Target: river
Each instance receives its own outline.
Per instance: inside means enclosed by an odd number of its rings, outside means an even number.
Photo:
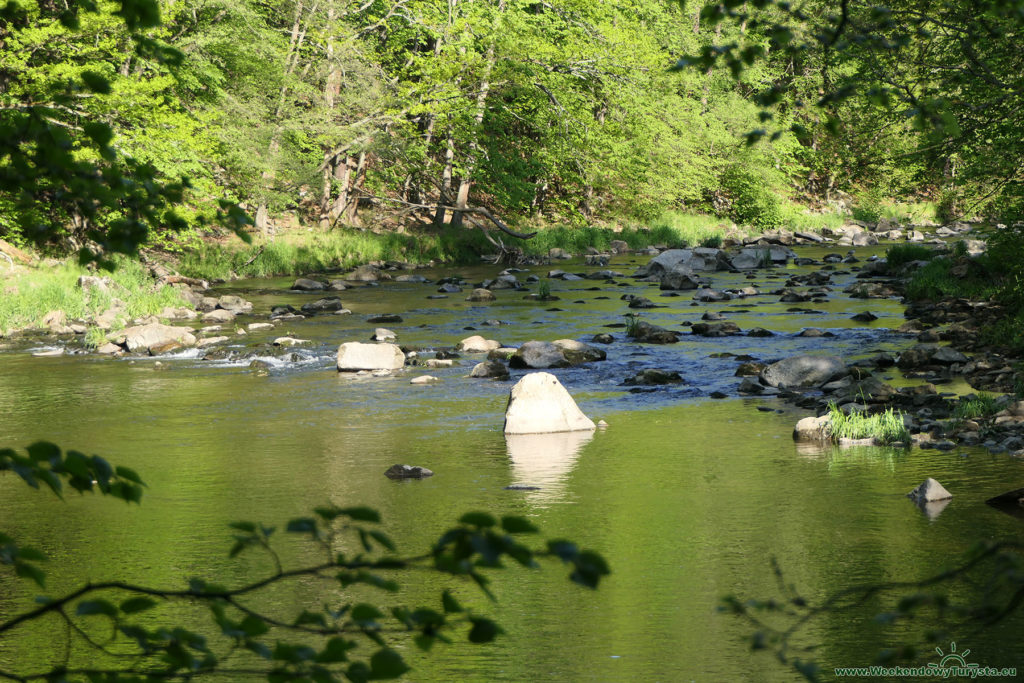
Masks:
[[[781,597],[769,558],[776,558],[786,580],[812,602],[855,583],[923,578],[955,560],[978,540],[1019,536],[1020,521],[987,507],[983,500],[1023,484],[1024,462],[978,449],[811,448],[794,444],[790,432],[804,412],[771,398],[739,397],[733,353],[768,361],[804,352],[828,352],[848,359],[911,346],[913,339],[893,331],[904,320],[898,300],[852,300],[840,290],[855,277],[842,263],[827,301],[783,305],[775,295],[694,306],[691,291],[672,296],[635,280],[551,282],[559,302],[525,301],[522,292],[499,290],[495,304],[470,304],[459,295],[429,300],[437,285],[387,282],[339,293],[351,316],[324,315],[236,338],[239,348],[289,333],[311,342],[297,349],[298,362],[274,360],[269,374],[255,373],[245,361],[203,361],[193,351],[170,357],[118,359],[73,355],[40,359],[26,351],[0,355],[0,445],[22,447],[41,438],[135,468],[149,484],[141,506],[71,493],[63,503],[8,476],[0,479],[2,529],[50,555],[48,593],[54,596],[87,580],[116,578],[163,587],[184,587],[183,577],[200,575],[234,586],[270,568],[258,553],[229,560],[230,522],[247,518],[280,525],[324,502],[377,507],[401,550],[420,553],[464,512],[477,509],[528,517],[549,537],[565,537],[602,552],[614,571],[596,592],[569,584],[562,565],[531,571],[510,568],[494,575],[498,602],[491,606],[467,585],[457,587],[459,598],[494,616],[507,632],[488,647],[460,643],[425,654],[399,641],[416,681],[789,681],[798,676],[767,653],[750,653],[751,626],[715,610],[722,596]],[[407,345],[446,348],[475,333],[507,344],[614,333],[606,361],[555,372],[588,416],[609,424],[592,435],[506,440],[501,429],[510,383],[468,379],[471,359],[454,368],[430,370],[441,382],[415,387],[408,379],[428,371],[416,367],[386,379],[336,373],[332,355],[341,341],[366,341],[376,326],[365,319],[380,313],[400,313],[404,322],[386,325]],[[812,657],[825,666],[867,666],[879,649],[897,645],[907,631],[871,619],[884,605],[873,600],[862,608],[814,620],[801,641],[821,645]],[[626,292],[647,296],[666,307],[642,311],[642,319],[674,329],[708,311],[719,311],[744,330],[757,326],[776,332],[772,337],[683,338],[678,344],[657,347],[625,340],[622,328]],[[1018,666],[1024,619],[1016,616],[959,644],[972,661],[991,666]],[[51,663],[63,653],[63,626],[54,618],[0,643],[0,663]],[[299,304],[317,297],[289,291],[290,278],[223,284],[218,292],[241,294],[255,303],[254,320],[264,320],[272,305]],[[743,274],[711,273],[714,287],[780,287],[788,276],[815,268],[788,266]],[[930,475],[956,496],[934,520],[921,512],[904,495]],[[620,382],[644,367],[680,371],[686,383],[632,394]],[[5,574],[0,577],[0,616],[28,608],[38,589]],[[298,603],[328,599],[307,584],[268,595],[269,606],[285,614]],[[397,598],[379,597],[381,603],[434,604],[441,582],[416,579]],[[395,463],[426,466],[437,473],[427,480],[395,483],[382,474]],[[477,282],[498,269],[484,266],[415,271],[433,279],[459,274]],[[313,557],[294,540],[281,538],[283,554],[293,566]],[[628,274],[647,257],[619,255],[608,267]],[[804,326],[831,329],[835,338],[795,337]],[[868,325],[849,318],[866,309],[880,317]],[[831,248],[798,248],[800,255],[821,258]],[[574,262],[554,265],[576,273],[597,270]],[[72,661],[87,664],[91,655],[77,646]],[[548,266],[527,269],[544,276]]]

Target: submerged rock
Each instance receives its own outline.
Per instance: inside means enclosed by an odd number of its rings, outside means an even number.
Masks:
[[[626,379],[623,384],[629,386],[653,386],[682,383],[683,379],[678,372],[655,369],[645,369]]]
[[[434,472],[426,468],[419,466],[414,466],[397,464],[392,466],[384,473],[388,478],[395,479],[420,479],[433,476]]]

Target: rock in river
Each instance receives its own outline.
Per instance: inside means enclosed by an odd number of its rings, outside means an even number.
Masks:
[[[952,498],[952,494],[947,490],[936,480],[929,477],[919,486],[906,495],[917,502],[928,502],[948,499]]]
[[[595,430],[595,424],[582,413],[568,392],[561,384],[555,376],[549,373],[539,372],[525,375],[511,390],[506,412],[504,430],[505,434],[525,434]]]
[[[434,472],[424,467],[396,464],[391,467],[385,472],[385,476],[392,479],[420,479],[433,476]]]
[[[124,342],[129,351],[147,350],[165,345],[171,342],[175,342],[184,346],[193,346],[197,339],[189,328],[169,326],[158,323],[130,327],[124,330],[118,337],[124,336]]]
[[[353,342],[348,342],[340,345],[337,355],[337,367],[339,371],[382,370],[394,370],[402,368],[405,362],[405,357],[399,346],[392,344],[372,344]]]
[[[761,372],[761,381],[769,386],[775,387],[800,388],[818,387],[832,380],[848,374],[846,366],[839,358],[832,356],[800,355],[781,360],[768,366]]]

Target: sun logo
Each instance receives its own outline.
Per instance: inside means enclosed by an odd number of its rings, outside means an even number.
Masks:
[[[938,664],[930,663],[927,666],[944,668],[955,667],[965,668],[970,667],[979,667],[978,663],[967,663],[965,657],[970,654],[971,650],[965,650],[958,654],[955,641],[950,643],[950,654],[945,654],[940,647],[934,648],[941,658]]]

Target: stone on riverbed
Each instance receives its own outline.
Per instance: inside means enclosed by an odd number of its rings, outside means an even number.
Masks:
[[[337,355],[337,365],[338,371],[383,370],[396,370],[402,368],[405,362],[405,356],[398,346],[393,344],[374,344],[354,342],[348,342],[340,345]]]
[[[817,417],[806,417],[798,421],[794,429],[793,435],[794,441],[826,441],[831,438],[830,427],[830,419],[828,415]]]
[[[653,386],[677,383],[682,383],[683,379],[678,372],[655,369],[645,369],[626,379],[623,384],[629,386]]]
[[[235,313],[224,309],[217,309],[206,313],[201,318],[202,322],[213,323],[229,323],[234,321],[235,317]]]
[[[391,479],[420,479],[433,476],[434,472],[424,467],[396,464],[391,467],[385,472],[385,476]]]
[[[596,428],[593,422],[582,413],[571,396],[554,375],[543,372],[526,374],[511,390],[506,412],[504,430],[505,434],[528,434],[592,430]]]
[[[460,341],[456,347],[457,351],[463,351],[469,353],[486,353],[496,349],[501,348],[501,343],[495,340],[488,340],[479,335],[474,335]]]
[[[307,291],[320,291],[326,289],[324,283],[314,280],[306,278],[298,278],[292,285],[292,290]]]
[[[488,360],[475,365],[470,374],[471,378],[495,378],[504,379],[509,377],[509,371],[507,367],[499,361],[493,360]]]
[[[842,360],[833,356],[799,355],[782,360],[767,366],[761,373],[760,378],[763,383],[773,387],[802,388],[819,387],[832,380],[848,374],[848,370]]]
[[[344,308],[342,301],[336,297],[331,297],[327,298],[322,298],[315,301],[306,303],[301,306],[301,312],[306,315],[314,315],[318,313],[322,313],[339,311]]]
[[[531,368],[540,369],[556,367],[564,367],[589,362],[606,360],[606,352],[590,345],[569,339],[561,339],[553,342],[531,341],[524,343],[509,360],[511,367],[516,368]]]
[[[492,302],[496,300],[496,296],[489,289],[483,288],[475,288],[466,299],[466,301],[475,302]]]
[[[637,321],[626,335],[640,342],[658,344],[664,344],[677,343],[679,339],[678,333],[663,328],[644,321]]]
[[[193,346],[196,342],[196,338],[189,328],[170,326],[159,323],[149,323],[149,324],[130,327],[117,334],[117,340],[124,338],[124,345],[131,351],[149,350],[154,347],[164,346],[171,342],[175,342],[183,346]]]

